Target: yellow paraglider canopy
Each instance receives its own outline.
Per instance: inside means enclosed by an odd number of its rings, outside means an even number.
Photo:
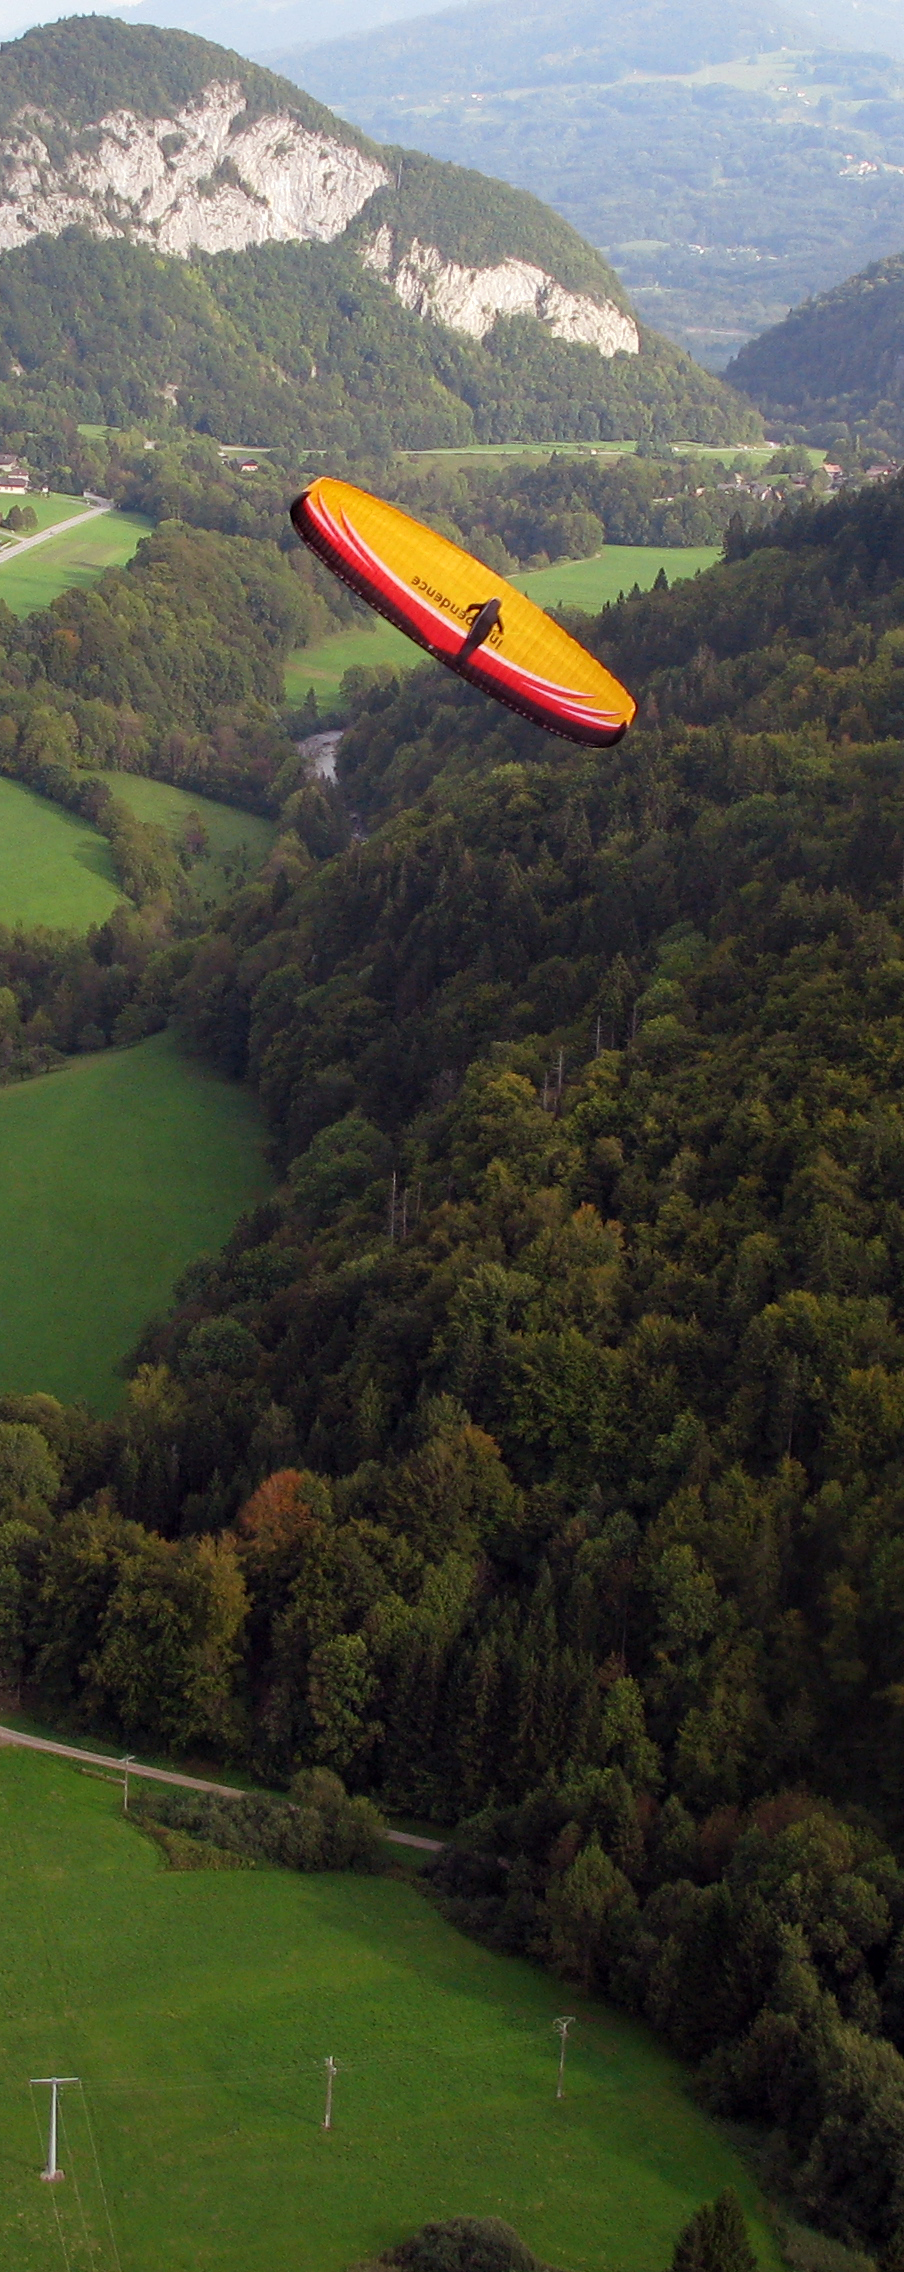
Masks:
[[[598,660],[528,598],[470,554],[391,505],[343,481],[323,476],[308,487],[290,508],[298,535],[351,587],[426,650],[475,685],[551,731],[584,745],[607,746],[620,740],[636,713],[633,698]]]

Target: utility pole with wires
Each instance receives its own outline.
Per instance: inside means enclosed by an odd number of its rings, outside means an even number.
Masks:
[[[325,2111],[322,2127],[325,2132],[332,2129],[332,2096],[334,2079],[338,2072],[338,2066],[333,2056],[329,2055],[324,2062],[327,2075]]]
[[[80,2079],[71,2077],[31,2078],[31,2087],[49,2087],[51,2092],[50,2123],[47,2162],[41,2173],[42,2181],[52,2183],[61,2181],[65,2174],[58,2164],[58,2130],[59,2092],[62,2087],[76,2085]]]
[[[553,2025],[560,2038],[560,2051],[556,2095],[557,2100],[564,2099],[564,2076],[567,2040],[569,2027],[574,2024],[574,2015],[555,2018]]]

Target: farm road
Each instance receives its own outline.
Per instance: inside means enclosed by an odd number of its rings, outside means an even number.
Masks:
[[[71,515],[29,536],[19,539],[13,544],[0,549],[0,568],[8,560],[21,558],[21,553],[64,533],[71,533],[87,524],[90,520],[110,512],[113,508],[109,501],[93,504],[85,513]]]
[[[40,1751],[78,1763],[116,1771],[122,1770],[125,1761],[120,1757],[99,1754],[55,1741],[31,1736],[0,1724],[0,1743]],[[129,1776],[226,1796],[246,1796],[245,1792],[237,1786],[231,1786],[141,1764],[129,1757]],[[384,1835],[387,1841],[403,1846],[431,1852],[440,1852],[443,1842],[399,1831],[387,1830]]]

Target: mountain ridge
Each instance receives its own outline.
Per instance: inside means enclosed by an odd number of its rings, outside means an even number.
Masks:
[[[21,378],[37,370],[54,415],[96,420],[98,398],[111,424],[127,413],[148,419],[187,387],[203,430],[314,447],[355,447],[355,433],[331,414],[323,373],[353,382],[368,447],[443,446],[476,438],[603,439],[667,429],[689,439],[728,441],[750,433],[750,414],[654,335],[641,333],[622,285],[602,255],[533,195],[396,145],[381,148],[287,84],[205,42],[106,19],[70,19],[0,51],[0,251],[3,312],[0,334],[7,358],[6,431],[29,430],[37,423]],[[105,340],[106,369],[70,290],[66,261],[45,261],[37,248],[73,233],[151,254],[151,267],[101,264],[84,250],[72,259]],[[174,257],[198,274],[196,316],[211,337],[199,362],[182,285],[155,284],[154,262]],[[123,285],[128,271],[141,304],[149,385],[135,366]],[[28,291],[49,289],[43,329],[58,342],[50,362]],[[160,350],[174,324],[186,347],[177,370]],[[240,371],[243,344],[259,386],[256,412]],[[121,316],[116,337],[106,321],[102,277]],[[257,269],[216,269],[217,260],[257,257]],[[69,302],[68,321],[60,334],[56,310]],[[67,110],[59,102],[62,83],[72,86]],[[285,292],[299,317],[286,322]]]

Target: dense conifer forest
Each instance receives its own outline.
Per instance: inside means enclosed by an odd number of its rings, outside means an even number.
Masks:
[[[733,382],[784,429],[827,446],[859,439],[862,447],[900,454],[904,446],[904,257],[900,254],[878,263],[829,292],[792,309],[784,322],[746,345],[730,368]]]
[[[38,1394],[0,1402],[0,1650],[5,1678],[53,1713],[132,1741],[226,1752],[277,1783],[315,1763],[384,1804],[471,1826],[436,1870],[438,1897],[499,1946],[529,1951],[646,2015],[701,2071],[713,2105],[770,2124],[780,2174],[812,2215],[893,2266],[904,2197],[904,1873],[899,1866],[902,1657],[902,1008],[904,483],[728,532],[726,564],[693,583],[631,598],[578,628],[641,696],[638,728],[602,759],[545,738],[434,669],[360,682],[333,792],[272,722],[277,660],[321,595],[276,552],[213,532],[162,527],[126,570],[3,633],[0,735],[9,771],[80,784],[78,735],[131,732],[156,766],[226,787],[249,771],[282,812],[272,860],[200,937],[157,878],[142,907],[88,941],[106,1037],[120,1042],[174,1016],[189,1047],[254,1087],[268,1116],[281,1190],[183,1279],[172,1316],[150,1326],[134,1356],[123,1414],[107,1423]],[[5,941],[4,1046],[40,1039],[41,949]],[[205,626],[231,621],[228,683]],[[180,737],[163,692],[179,657]]]

